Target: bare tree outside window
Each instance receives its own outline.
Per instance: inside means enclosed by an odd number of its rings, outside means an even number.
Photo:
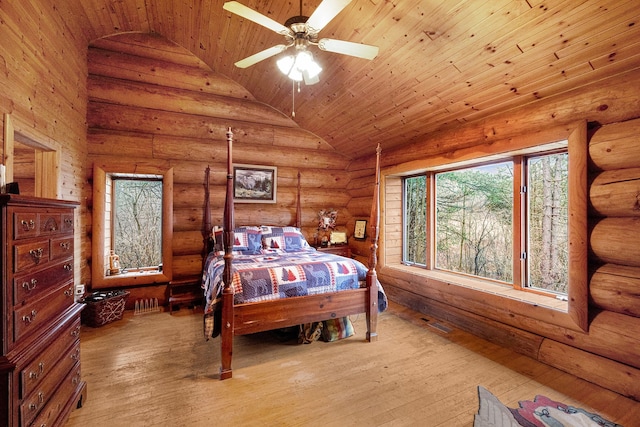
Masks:
[[[113,235],[112,245],[114,250],[120,257],[120,261],[123,268],[133,269],[150,267],[157,268],[162,262],[162,180],[156,179],[133,179],[113,178],[113,209],[112,213]]]
[[[528,162],[528,181],[529,251],[528,255],[529,275],[528,286],[567,294],[568,272],[568,153],[560,153],[530,158]]]

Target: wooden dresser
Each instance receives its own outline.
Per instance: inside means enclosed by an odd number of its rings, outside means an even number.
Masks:
[[[80,377],[80,315],[83,305],[74,302],[74,210],[77,203],[13,195],[0,195],[0,238],[2,245],[1,269],[2,279],[2,294],[0,300],[2,316],[0,368],[0,426],[60,426],[65,423],[72,409],[81,404],[86,392],[86,384]]]

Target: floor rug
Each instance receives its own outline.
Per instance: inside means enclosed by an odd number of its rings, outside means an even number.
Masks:
[[[618,424],[609,421],[596,414],[588,412],[582,409],[554,401],[542,395],[538,395],[531,401],[519,401],[519,408],[509,408],[502,404],[491,392],[478,385],[479,409],[474,419],[474,427],[593,427],[623,427]]]

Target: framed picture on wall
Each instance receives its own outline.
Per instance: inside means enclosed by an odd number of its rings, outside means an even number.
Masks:
[[[276,203],[277,179],[277,167],[273,166],[233,164],[234,203]]]
[[[354,238],[361,240],[365,239],[366,237],[366,233],[367,221],[365,220],[356,220],[355,223]]]

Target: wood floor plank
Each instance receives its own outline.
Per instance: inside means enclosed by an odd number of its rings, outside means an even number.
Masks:
[[[237,425],[280,426],[471,426],[478,408],[477,385],[483,385],[508,406],[516,407],[519,400],[531,399],[538,394],[592,411],[628,427],[640,418],[639,403],[471,335],[433,319],[424,320],[422,315],[392,303],[388,311],[379,317],[379,342],[366,343],[364,316],[353,316],[356,336],[340,342],[299,345],[293,340],[285,341],[271,332],[235,338],[234,371],[232,380],[218,381],[219,339],[205,341],[202,335],[202,314],[183,309],[173,314],[155,313],[137,316],[127,311],[123,319],[96,329],[83,326],[81,340],[82,376],[88,384],[88,398],[83,407],[73,412],[66,427],[171,426],[233,426]]]

